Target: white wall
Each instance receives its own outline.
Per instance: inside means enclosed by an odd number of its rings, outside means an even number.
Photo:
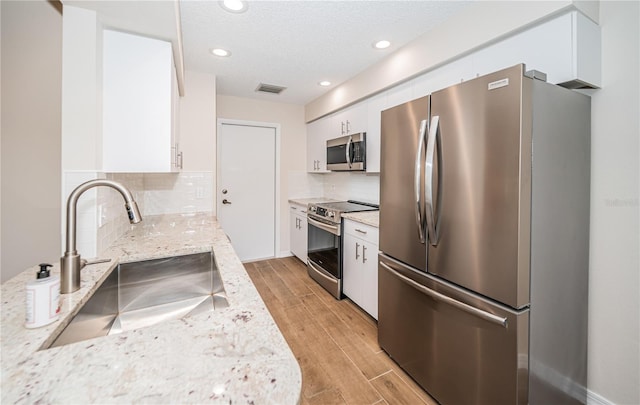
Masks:
[[[2,213],[1,224],[1,280],[5,281],[27,268],[42,262],[51,262],[60,258],[60,202],[61,186],[60,163],[61,129],[60,106],[61,89],[62,19],[58,5],[42,1],[35,2],[1,1],[1,96],[2,100],[1,125],[1,198]]]
[[[289,194],[289,180],[290,172],[297,172],[306,170],[306,128],[304,120],[304,107],[299,105],[265,101],[222,95],[218,95],[217,102],[217,117],[220,118],[275,123],[280,124],[281,132],[280,171],[280,199],[281,203],[279,208],[280,220],[280,254],[288,254],[289,246],[289,234],[288,230],[289,210],[287,202]]]
[[[600,5],[600,23],[602,31],[602,88],[592,94],[592,165],[589,323],[589,357],[588,384],[590,390],[617,404],[640,404],[640,317],[639,204],[640,108],[639,97],[640,3],[602,1]]]
[[[184,163],[183,170],[188,171],[214,171],[216,166],[215,155],[216,129],[216,78],[213,74],[200,73],[187,70],[185,74],[185,96],[180,99],[180,133],[179,137],[180,147],[183,153]]]

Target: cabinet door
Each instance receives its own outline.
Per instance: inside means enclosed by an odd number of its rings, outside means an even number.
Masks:
[[[380,169],[380,144],[381,122],[381,113],[386,105],[386,92],[370,98],[367,103],[367,120],[366,143],[366,172],[379,173]]]
[[[362,241],[350,235],[344,235],[344,239],[343,244],[344,248],[343,257],[343,293],[355,303],[359,305],[359,299],[362,295],[362,287],[360,283],[362,268],[361,262],[362,246]]]
[[[105,30],[103,48],[103,170],[107,172],[172,172],[172,136],[174,135],[173,116],[175,112],[172,95],[172,48],[169,42],[109,30]]]
[[[361,102],[343,111],[340,115],[341,120],[339,122],[343,135],[348,135],[363,132],[367,132],[368,117],[367,116],[367,102]]]
[[[546,73],[548,82],[559,84],[576,80],[599,87],[601,83],[600,66],[600,31],[599,26],[580,13],[573,11],[498,42],[473,54],[473,67],[477,75],[483,75],[524,62],[528,69],[534,69]]]
[[[386,105],[384,109],[387,109],[404,103],[410,101],[414,99],[413,92],[412,82],[410,81],[395,86],[386,92]]]
[[[374,318],[378,320],[378,269],[377,265],[378,245],[363,241],[362,241],[362,258],[360,274],[361,274],[362,294],[359,298],[359,305]]]
[[[377,319],[378,315],[378,272],[377,263],[378,245],[350,234],[345,233],[344,240],[343,269],[343,293],[348,297],[356,304],[374,318]]]
[[[456,60],[444,66],[417,77],[412,81],[413,93],[416,98],[420,98],[425,96],[434,92],[470,79],[475,77],[473,66],[473,56],[467,56]]]
[[[292,205],[290,208],[290,249],[293,254],[306,264],[307,258],[307,220],[304,208],[299,208]]]
[[[307,124],[307,172],[314,173],[324,173],[328,172],[326,168],[326,141],[328,138],[330,122],[327,118],[323,118]]]

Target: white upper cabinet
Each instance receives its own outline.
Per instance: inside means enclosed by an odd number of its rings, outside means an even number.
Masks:
[[[329,119],[324,118],[315,121],[311,123],[307,124],[307,172],[312,173],[326,173],[330,172],[326,168],[326,142],[332,123]]]
[[[395,86],[387,91],[386,94],[385,109],[391,108],[395,106],[399,105],[412,100],[415,98],[413,91],[412,82],[408,81]]]
[[[473,59],[470,55],[454,61],[441,68],[436,69],[420,76],[411,81],[414,99],[423,97],[434,92],[459,83],[473,78],[475,75],[473,71]]]
[[[329,139],[363,132],[367,132],[367,106],[366,102],[360,102],[339,112],[332,117],[334,124]]]
[[[473,67],[475,75],[483,75],[524,62],[528,71],[534,69],[547,74],[547,81],[556,84],[562,84],[570,88],[578,88],[585,84],[595,87],[601,87],[600,55],[601,51],[600,29],[597,24],[578,12],[573,11],[489,46],[473,54]]]
[[[366,153],[366,172],[373,173],[379,173],[380,169],[380,144],[381,122],[381,112],[386,109],[387,97],[386,93],[381,93],[367,100],[367,118]]]
[[[108,172],[166,172],[177,171],[181,167],[182,161],[177,142],[179,108],[177,82],[173,60],[171,43],[163,41],[105,29],[103,48],[103,171]]]

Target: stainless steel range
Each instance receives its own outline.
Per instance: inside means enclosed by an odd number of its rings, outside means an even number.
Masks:
[[[343,228],[342,213],[378,210],[378,205],[349,200],[340,202],[309,204],[307,212],[308,222],[308,258],[307,262],[309,275],[337,299],[342,299],[342,262],[343,242],[341,237]]]

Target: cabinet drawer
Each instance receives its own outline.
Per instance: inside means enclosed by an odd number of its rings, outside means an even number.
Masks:
[[[346,219],[344,221],[344,233],[351,235],[373,244],[378,245],[378,228],[355,221]]]
[[[291,212],[295,212],[296,214],[306,216],[307,210],[307,206],[301,205],[299,205],[295,203],[290,203],[290,210]]]

